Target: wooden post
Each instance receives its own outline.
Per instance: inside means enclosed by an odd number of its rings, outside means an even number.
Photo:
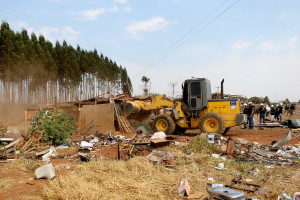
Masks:
[[[17,150],[16,145],[15,143],[14,148],[14,153],[15,159],[17,159],[17,155],[16,150]]]
[[[232,155],[234,153],[235,147],[235,140],[234,140],[230,138],[229,137],[226,151],[226,155]]]
[[[120,158],[120,154],[119,144],[119,142],[118,145],[118,160],[122,159]]]

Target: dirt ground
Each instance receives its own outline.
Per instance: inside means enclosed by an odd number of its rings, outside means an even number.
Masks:
[[[264,145],[271,145],[272,140],[273,141],[278,141],[288,133],[289,129],[285,128],[274,127],[274,128],[265,128],[260,129],[256,127],[252,130],[246,129],[242,129],[242,126],[238,127],[233,128],[227,133],[226,138],[230,137],[234,139],[239,138],[243,138],[249,141],[250,142],[257,142]],[[283,114],[283,122],[284,120],[293,119],[300,119],[300,115],[295,115],[291,118],[287,115]],[[292,140],[288,143],[288,145],[295,144],[300,144],[300,137],[297,138]],[[255,115],[255,125],[259,124],[259,116]],[[271,117],[267,117],[268,120]]]
[[[33,171],[23,170],[18,170],[10,169],[12,170],[0,172],[0,200],[5,199],[42,199],[42,187],[52,182],[44,179],[38,180],[35,179],[35,175]],[[257,142],[266,145],[270,145],[272,141],[281,139],[288,131],[288,129],[282,128],[262,128],[264,129],[255,128],[254,130],[244,129],[243,130],[241,125],[240,127],[234,127],[227,133],[226,138],[243,138],[251,142]],[[55,167],[56,176],[59,177],[64,175],[68,171],[81,162],[76,159],[54,159],[50,161]],[[95,155],[106,159],[117,159],[117,145],[107,145],[109,146],[103,147],[96,151]],[[172,136],[178,141],[187,142],[200,133],[199,130],[190,130],[184,134]],[[14,125],[20,123],[20,119],[18,116],[14,122],[12,118],[0,118],[0,125],[2,128],[8,125]],[[134,150],[133,154],[137,156],[143,156],[148,155],[151,150],[149,150],[143,146],[142,146]],[[121,158],[124,159],[128,158],[128,149],[121,150]],[[287,144],[300,144],[300,137],[291,141]],[[292,116],[292,119],[300,119],[300,114]],[[289,119],[289,116],[283,114],[283,120]],[[256,125],[259,121],[258,116],[255,116]],[[0,169],[7,164],[0,163]],[[132,137],[132,134],[125,135],[123,135],[129,138]],[[200,137],[206,137],[203,133]],[[19,110],[18,113],[22,113]]]
[[[35,179],[35,174],[33,170],[29,170],[21,166],[21,171],[17,165],[16,169],[12,168],[10,170],[6,170],[0,173],[0,200],[9,199],[15,200],[20,199],[41,199],[41,191],[43,187],[49,183],[49,181],[45,179],[38,179],[40,180]],[[69,159],[54,159],[50,161],[54,165],[56,176],[60,176],[63,175],[70,170],[74,168],[74,166],[78,164],[76,161]],[[1,167],[8,164],[0,164]]]

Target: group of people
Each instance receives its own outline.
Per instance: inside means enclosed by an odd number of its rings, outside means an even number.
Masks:
[[[282,115],[283,111],[282,103],[278,104],[280,105],[277,104],[275,109],[274,105],[271,105],[271,112],[270,110],[271,117],[271,121],[276,122],[276,121],[280,121],[281,123],[282,119]]]
[[[287,105],[285,107],[286,114],[288,114],[293,115],[296,107],[295,108],[295,104],[291,104],[291,106]]]
[[[259,114],[260,125],[261,124],[262,124],[268,114],[272,115],[271,116],[271,121],[275,122],[278,121],[282,122],[282,118],[283,110],[282,103],[276,105],[276,107],[273,105],[265,107],[264,104],[261,103],[259,109],[257,110],[257,114]],[[247,115],[247,121],[244,125],[244,128],[247,129],[249,125],[249,129],[253,129],[254,127],[254,119],[255,107],[252,102],[249,102],[248,105],[245,102],[244,104],[244,108],[243,113]],[[295,105],[292,104],[288,109],[294,112],[295,108]]]

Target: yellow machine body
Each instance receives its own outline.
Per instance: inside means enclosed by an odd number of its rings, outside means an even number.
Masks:
[[[241,124],[245,122],[246,115],[240,113],[239,101],[236,99],[212,99],[210,88],[211,88],[210,83],[206,78],[193,78],[185,81],[183,85],[183,92],[182,99],[175,101],[165,95],[160,95],[152,99],[151,102],[144,103],[139,101],[130,103],[126,106],[128,115],[132,117],[140,116],[140,113],[149,114],[150,111],[164,109],[164,114],[159,114],[154,117],[153,124],[154,131],[163,131],[171,134],[175,131],[184,131],[187,129],[191,129],[200,128],[201,132],[226,134],[230,128]]]
[[[189,129],[189,128],[193,129],[194,128],[199,128],[199,124],[201,117],[202,116],[210,112],[214,112],[219,114],[224,118],[226,126],[226,128],[237,126],[237,116],[240,112],[239,101],[235,101],[235,105],[230,105],[233,103],[229,103],[233,101],[213,101],[212,99],[212,102],[208,101],[208,108],[204,108],[204,109],[199,111],[199,117],[190,117],[190,120],[188,120],[186,114],[188,114],[188,112],[184,113],[182,109],[182,103],[180,102],[176,102],[175,104],[175,108],[180,118],[179,120],[175,120],[176,124],[181,127]]]

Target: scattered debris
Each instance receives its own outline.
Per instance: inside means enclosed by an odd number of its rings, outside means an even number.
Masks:
[[[30,185],[34,185],[35,184],[31,181],[27,181],[26,183]]]
[[[165,139],[153,139],[155,140],[151,140],[151,145],[157,148],[160,147],[166,146],[170,144],[170,141]]]
[[[187,198],[188,199],[199,199],[203,197],[204,195],[204,193],[199,191],[199,192],[194,193],[189,195]]]
[[[278,196],[278,200],[292,200],[292,198],[285,193],[282,193],[282,194]]]
[[[35,174],[37,179],[45,178],[50,179],[54,178],[55,177],[55,173],[54,168],[52,164],[52,163],[45,165],[36,169]]]
[[[81,141],[80,146],[80,147],[85,149],[89,149],[94,146],[93,145],[93,144],[85,141]]]
[[[245,198],[244,193],[230,189],[223,187],[216,187],[214,188],[208,189],[208,192],[211,198],[219,199],[236,200],[244,200]]]
[[[42,161],[45,162],[49,162],[50,161],[50,157],[54,157],[58,155],[57,154],[56,149],[52,146],[49,151],[49,152],[42,156]]]
[[[79,153],[79,154],[81,161],[86,162],[92,161],[91,160],[91,154],[89,153],[85,154]]]
[[[277,148],[284,145],[291,140],[296,138],[299,137],[300,137],[300,129],[296,129],[289,131],[286,135],[272,146],[272,148]],[[298,133],[297,135],[295,134]]]
[[[185,196],[189,196],[190,192],[190,187],[186,177],[185,178],[181,180],[180,186],[178,190],[179,196],[183,197]]]
[[[155,152],[151,152],[147,157],[147,159],[151,162],[155,164],[161,163],[163,161],[165,154],[164,152],[154,151]]]
[[[151,138],[151,140],[160,139],[166,139],[167,136],[166,135],[164,132],[156,132],[156,134],[155,132]]]

